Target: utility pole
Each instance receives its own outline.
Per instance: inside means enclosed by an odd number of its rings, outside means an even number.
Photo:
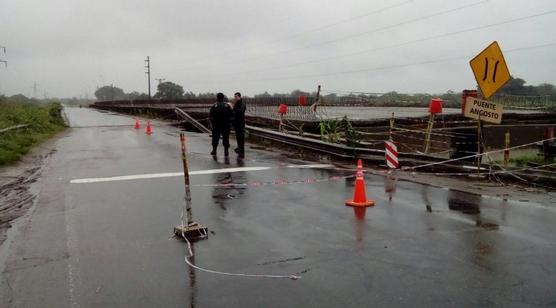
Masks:
[[[0,59],[0,63],[4,63],[6,69],[8,66],[8,62],[5,60]],[[6,52],[6,47],[4,46],[0,46],[0,49],[2,49],[5,56]]]
[[[147,74],[148,80],[148,93],[149,101],[151,98],[151,93],[150,76],[150,59],[148,55],[147,58],[145,61],[146,64],[145,67],[147,71],[145,73]]]
[[[158,81],[158,84],[162,83],[165,79],[166,78],[156,78],[154,79]]]
[[[33,97],[36,98],[37,98],[37,92],[38,90],[37,85],[38,87],[36,80],[33,85]]]

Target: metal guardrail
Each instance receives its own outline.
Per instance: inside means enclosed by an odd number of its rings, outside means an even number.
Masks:
[[[325,142],[320,140],[302,137],[247,125],[246,128],[250,135],[278,142],[284,144],[298,147],[313,151],[344,158],[363,158],[371,160],[379,160],[383,162],[385,161],[385,150],[381,150],[357,147],[349,147],[345,145]],[[410,160],[413,162],[435,162],[441,159],[427,155],[400,152],[399,155],[400,160]]]
[[[176,114],[184,119],[189,122],[202,132],[210,134],[211,132],[209,129],[196,120],[187,113],[181,109],[177,107],[176,106],[174,110]]]

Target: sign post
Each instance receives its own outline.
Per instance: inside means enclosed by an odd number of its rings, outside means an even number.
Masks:
[[[494,94],[507,82],[511,79],[510,73],[498,43],[495,41],[486,48],[470,61],[470,65],[483,97],[488,100]],[[478,126],[477,130],[478,138],[478,155],[482,154],[483,139],[482,136],[482,120],[500,125],[502,117],[502,105],[497,104],[483,100],[476,99],[472,97],[467,97],[465,105],[464,115],[478,120]],[[478,172],[480,172],[481,156],[477,156],[477,160]]]

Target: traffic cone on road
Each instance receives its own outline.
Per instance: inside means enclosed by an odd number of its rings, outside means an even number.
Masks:
[[[149,121],[147,121],[146,129],[145,132],[147,135],[151,135],[153,132],[152,127],[150,119]]]
[[[355,183],[354,195],[353,199],[349,199],[344,202],[348,206],[363,207],[374,206],[375,203],[374,200],[368,199],[366,197],[365,185],[363,177],[363,167],[361,159],[359,159],[357,165],[357,171]]]
[[[141,128],[141,124],[139,119],[137,118],[136,117],[135,125],[135,129],[139,129]]]

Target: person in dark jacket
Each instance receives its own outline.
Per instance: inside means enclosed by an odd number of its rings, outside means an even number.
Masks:
[[[244,152],[245,134],[245,116],[246,106],[241,97],[241,93],[237,92],[234,94],[233,117],[233,124],[235,131],[236,139],[237,143],[237,147],[234,151],[238,154],[238,158],[244,158],[245,150]]]
[[[222,143],[224,147],[224,155],[227,157],[229,154],[228,150],[230,145],[229,144],[230,125],[233,114],[233,111],[231,107],[228,103],[224,102],[224,94],[218,92],[217,97],[217,102],[211,107],[209,117],[212,127],[212,151],[210,154],[214,156],[216,155],[219,142],[220,136],[222,136]]]

